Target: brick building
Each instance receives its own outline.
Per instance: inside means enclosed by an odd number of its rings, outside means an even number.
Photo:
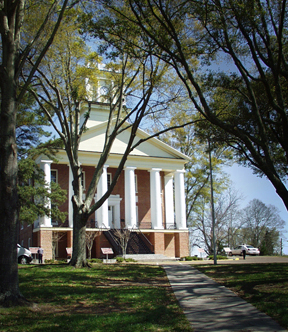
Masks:
[[[98,231],[100,235],[94,240],[92,251],[92,257],[101,257],[101,248],[112,248],[116,256],[118,252],[113,243],[113,229],[127,228],[133,230],[133,235],[130,242],[134,241],[134,245],[129,249],[131,253],[140,253],[144,246],[150,253],[161,254],[171,257],[182,257],[189,254],[188,245],[188,230],[186,224],[185,191],[184,186],[184,164],[188,161],[188,157],[157,139],[153,138],[139,145],[129,156],[118,182],[109,198],[105,202],[89,219],[87,226],[87,232]],[[67,201],[59,208],[67,213],[67,219],[62,225],[46,216],[42,217],[35,221],[33,225],[22,225],[20,232],[20,244],[26,247],[36,247],[40,245],[44,250],[44,259],[52,259],[52,236],[58,232],[63,237],[57,242],[56,251],[56,258],[66,258],[66,248],[72,248],[72,230],[73,226],[71,197],[72,193],[72,177],[67,156],[65,150],[60,150],[57,155],[58,163],[54,163],[43,155],[38,157],[37,162],[44,171],[46,182],[57,181],[67,192]],[[102,149],[107,119],[109,111],[107,104],[103,103],[93,103],[91,114],[87,124],[88,130],[83,134],[79,151],[79,156],[83,170],[83,177],[84,193],[89,184]],[[128,132],[124,131],[115,141],[99,182],[95,196],[95,201],[104,194],[117,168],[129,136]],[[137,130],[137,139],[146,138],[147,134],[141,130]]]

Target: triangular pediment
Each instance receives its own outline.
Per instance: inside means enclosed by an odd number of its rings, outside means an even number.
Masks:
[[[189,158],[180,152],[166,144],[155,138],[151,138],[137,146],[130,154],[135,156],[150,157],[177,159],[189,160]],[[80,151],[94,152],[101,153],[104,145],[107,122],[102,123],[97,125],[90,128],[83,134],[80,146]],[[110,154],[123,154],[125,151],[127,143],[130,137],[130,129],[128,128],[116,137],[111,150]],[[142,130],[138,129],[136,137],[134,143],[135,143],[150,136]]]

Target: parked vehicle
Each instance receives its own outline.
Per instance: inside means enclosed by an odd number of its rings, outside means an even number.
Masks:
[[[32,260],[32,256],[31,251],[25,248],[18,244],[17,245],[17,249],[18,263],[23,264],[27,264],[31,262]]]
[[[252,247],[254,246],[248,245],[242,244],[244,245],[240,245],[233,249],[228,253],[229,255],[230,256],[234,255],[238,255],[242,256],[243,254],[243,250],[247,251],[246,252],[246,255],[258,255],[260,254],[260,250],[257,248]]]

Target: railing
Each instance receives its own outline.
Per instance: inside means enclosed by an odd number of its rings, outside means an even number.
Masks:
[[[176,224],[174,223],[166,223],[166,229],[176,229]]]
[[[113,230],[107,229],[106,227],[104,228],[103,229],[103,233],[106,237],[113,248],[116,254],[122,254],[122,250],[120,245],[118,241],[113,233]]]
[[[143,242],[147,247],[150,252],[153,253],[154,253],[154,247],[153,245],[141,230],[140,228],[136,228],[135,232],[139,233],[141,238]]]

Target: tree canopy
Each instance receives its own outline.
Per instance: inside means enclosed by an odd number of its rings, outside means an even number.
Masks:
[[[0,216],[1,225],[0,246],[0,304],[20,303],[23,299],[20,293],[18,283],[17,248],[18,220],[19,209],[17,148],[16,135],[18,108],[25,94],[40,63],[48,50],[59,27],[64,13],[69,6],[73,6],[74,1],[64,0],[47,1],[29,0],[18,0],[12,1],[0,0],[0,32],[1,36],[0,53],[0,93],[1,99],[0,122]],[[29,25],[27,19],[30,11],[42,18],[35,26],[33,30],[28,33],[25,27]],[[26,77],[25,83],[22,79],[24,72]]]
[[[252,167],[258,174],[267,176],[288,209],[288,192],[284,180],[287,173],[288,148],[287,141],[288,124],[287,117],[287,22],[287,2],[278,0],[269,1],[249,0],[238,1],[228,0],[198,0],[173,2],[166,0],[145,0],[141,1],[126,0],[122,1],[99,1],[103,7],[102,17],[91,17],[91,20],[86,22],[86,29],[120,49],[123,49],[136,57],[140,51],[155,55],[174,69],[186,90],[191,102],[202,118],[207,120],[212,126],[212,131],[216,140],[223,141],[234,149],[240,161]]]

